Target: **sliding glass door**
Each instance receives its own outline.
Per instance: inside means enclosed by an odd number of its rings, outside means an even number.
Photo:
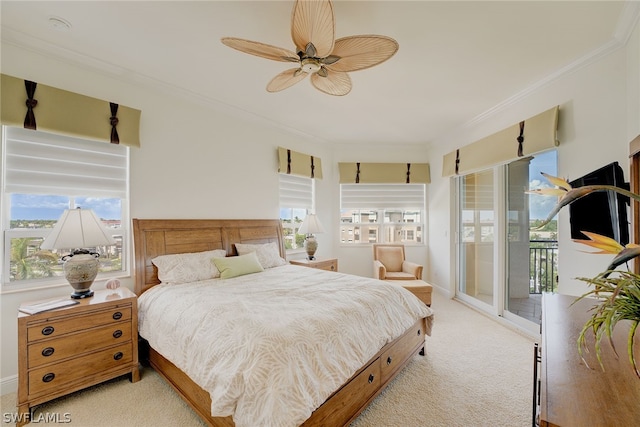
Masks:
[[[470,298],[483,305],[493,306],[495,289],[494,285],[495,235],[496,228],[494,202],[494,175],[493,170],[465,175],[459,179],[459,215],[458,234],[459,238],[458,253],[459,260],[458,283],[457,292],[466,298]]]
[[[490,313],[503,317],[529,330],[536,331],[540,321],[540,298],[542,291],[555,291],[557,284],[557,231],[555,219],[541,229],[536,228],[547,216],[557,201],[553,198],[527,194],[526,190],[549,185],[539,172],[556,175],[556,151],[551,151],[532,157],[523,158],[509,164],[470,174],[457,178],[457,276],[456,297]]]

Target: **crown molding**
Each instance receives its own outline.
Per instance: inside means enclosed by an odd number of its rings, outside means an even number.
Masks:
[[[15,47],[49,59],[78,67],[124,83],[140,85],[149,89],[163,93],[170,96],[174,96],[243,120],[280,130],[290,134],[297,135],[309,140],[321,143],[330,142],[296,128],[284,125],[257,114],[238,107],[166,82],[105,61],[91,56],[79,53],[19,31],[3,27],[1,44]]]
[[[640,17],[640,1],[626,0],[622,10],[615,30],[610,41],[593,51],[571,63],[559,69],[553,73],[517,93],[486,111],[468,121],[461,126],[463,130],[477,125],[485,121],[503,111],[508,109],[517,103],[544,87],[578,70],[594,63],[622,48],[626,46]]]

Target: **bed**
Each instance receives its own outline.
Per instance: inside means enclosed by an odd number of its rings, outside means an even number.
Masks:
[[[424,355],[425,336],[430,334],[433,312],[402,287],[380,285],[375,280],[287,264],[245,276],[226,279],[215,279],[176,286],[171,291],[158,277],[158,267],[151,261],[165,255],[220,251],[228,257],[238,257],[237,247],[243,245],[275,245],[279,256],[285,258],[284,240],[279,220],[156,219],[133,219],[135,261],[135,290],[141,304],[150,309],[157,304],[157,310],[167,310],[166,315],[153,317],[151,310],[142,321],[141,340],[156,335],[154,328],[169,316],[167,308],[160,306],[159,294],[173,292],[170,297],[184,305],[182,313],[192,315],[195,310],[186,309],[192,302],[201,291],[217,292],[217,299],[224,300],[228,293],[238,293],[245,286],[268,283],[277,283],[278,277],[290,277],[305,281],[303,291],[283,281],[281,286],[283,294],[297,303],[287,305],[295,308],[298,304],[309,304],[301,299],[304,293],[316,292],[317,306],[324,307],[321,298],[330,293],[341,292],[339,282],[345,281],[357,290],[369,285],[369,293],[385,292],[385,298],[397,299],[416,318],[406,319],[409,314],[398,315],[405,323],[401,326],[384,324],[385,333],[393,337],[380,342],[383,333],[377,330],[371,332],[372,338],[366,338],[358,357],[368,356],[343,378],[317,403],[301,421],[274,421],[273,425],[344,426],[352,422],[417,353]],[[148,342],[148,362],[176,391],[209,426],[238,426],[251,424],[236,413],[212,416],[212,402],[214,410],[223,398],[213,390],[206,390],[200,374],[193,374],[180,358],[169,354],[161,339],[153,338]],[[261,289],[248,291],[237,304],[241,308],[247,306],[249,312],[259,311],[250,306],[264,300],[263,296],[253,298]],[[209,327],[213,333],[232,336],[241,333],[234,330],[233,322],[226,322],[221,330]],[[257,355],[255,364],[271,357],[261,349]],[[395,314],[395,304],[385,300],[385,309]],[[304,315],[311,311],[300,305],[296,315]],[[304,356],[315,357],[316,348],[302,352]],[[228,402],[228,407],[248,406],[239,402]],[[395,293],[387,297],[385,286],[393,288]],[[189,339],[199,344],[206,340],[180,337],[175,339]],[[380,345],[371,352],[370,348],[377,341]],[[371,319],[385,316],[370,313]],[[345,358],[340,364],[355,363]],[[209,351],[198,350],[197,357]],[[311,323],[309,317],[299,324]],[[354,306],[348,313],[358,313]],[[244,387],[250,390],[253,386],[248,383]],[[237,323],[243,323],[239,313]],[[228,382],[238,382],[235,377]],[[321,286],[329,286],[330,292]],[[269,292],[274,292],[270,285]],[[177,288],[181,293],[175,294]]]

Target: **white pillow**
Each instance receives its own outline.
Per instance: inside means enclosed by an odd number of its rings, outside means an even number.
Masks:
[[[152,263],[158,267],[158,277],[162,283],[177,284],[197,281],[220,277],[220,272],[212,261],[213,257],[226,257],[226,251],[222,249],[216,250],[192,253],[185,253],[159,256],[152,259]]]
[[[287,261],[280,256],[278,244],[272,241],[271,243],[261,244],[243,244],[239,243],[235,244],[238,255],[244,255],[251,252],[255,252],[260,263],[264,269],[285,265],[287,264]]]

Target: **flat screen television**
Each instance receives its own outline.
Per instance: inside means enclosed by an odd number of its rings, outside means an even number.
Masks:
[[[590,194],[579,199],[569,205],[571,229],[571,239],[589,239],[580,231],[587,231],[610,237],[624,245],[629,242],[629,225],[627,217],[627,207],[630,201],[628,197],[612,191],[604,191]],[[616,161],[587,174],[582,177],[570,182],[573,188],[586,185],[612,185],[629,190],[629,183],[625,183],[622,169]]]

